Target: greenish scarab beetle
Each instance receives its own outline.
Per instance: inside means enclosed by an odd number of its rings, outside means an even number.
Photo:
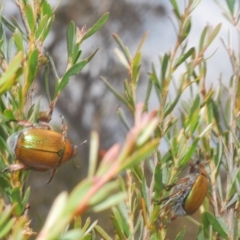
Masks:
[[[19,125],[26,126],[22,130],[13,134],[8,138],[7,143],[12,153],[19,162],[20,163],[12,164],[5,168],[2,172],[8,171],[16,171],[24,169],[30,169],[38,171],[43,171],[52,170],[52,173],[48,183],[51,181],[58,167],[66,162],[76,155],[76,146],[73,146],[70,141],[66,136],[66,132],[67,128],[62,117],[62,133],[57,132],[51,129],[49,125],[45,123],[35,125],[28,123],[24,123],[19,122]]]
[[[174,220],[178,216],[190,215],[197,211],[203,202],[203,201],[207,194],[208,190],[208,176],[203,164],[198,160],[190,163],[190,167],[188,175],[184,178],[179,180],[177,183],[166,187],[168,190],[175,186],[175,192],[157,202],[157,204],[161,204],[161,203],[166,201],[165,206],[172,202],[171,212],[172,212],[170,221]]]

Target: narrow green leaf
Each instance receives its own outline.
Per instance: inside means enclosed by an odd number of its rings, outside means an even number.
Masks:
[[[196,137],[190,147],[184,155],[183,159],[181,160],[180,161],[180,166],[185,166],[187,164],[194,153],[198,145],[198,143],[200,139],[200,138],[197,137],[197,139]]]
[[[234,6],[236,1],[234,0],[226,0],[228,7],[232,15],[233,17],[234,15]]]
[[[197,79],[199,79],[199,77],[196,77],[194,70],[196,69],[194,69],[195,67],[195,63],[192,61],[190,61],[186,63],[187,73],[187,78],[190,79],[193,77],[194,80],[192,81],[197,82]]]
[[[125,192],[121,192],[116,194],[111,194],[109,197],[109,191],[108,194],[105,196],[108,196],[108,198],[100,203],[94,206],[92,209],[94,212],[99,212],[110,208],[124,201],[125,198],[126,200],[127,194]],[[106,191],[105,193],[107,193]]]
[[[139,213],[139,215],[137,219],[137,221],[131,233],[132,234],[130,234],[128,239],[134,239],[134,237],[138,231],[141,226],[143,225],[143,220],[141,215],[140,217],[141,213]],[[139,239],[143,239],[141,235],[141,233],[139,233]]]
[[[42,231],[43,232],[45,237],[45,234],[49,235],[50,238],[50,232],[56,239],[56,230],[55,228],[53,233],[52,231],[55,225],[58,223],[59,223],[59,218],[61,215],[63,210],[67,203],[67,197],[68,197],[66,192],[62,192],[62,193],[58,195],[58,196],[55,200],[46,220],[44,226],[39,234],[40,236]]]
[[[126,192],[126,188],[125,183],[122,177],[121,176],[120,174],[118,177],[119,185],[119,187],[122,192]]]
[[[209,90],[211,91],[207,92],[207,96],[206,94],[204,101],[201,105],[201,107],[206,106],[204,105],[208,105],[208,104],[212,99],[213,95],[214,97],[215,92],[213,90]]]
[[[78,74],[86,65],[94,56],[97,53],[98,49],[94,51],[87,59],[83,60],[82,61],[77,63],[67,70],[67,71],[64,75],[58,87],[58,92],[61,92],[68,83],[69,82],[69,78],[74,75]]]
[[[44,16],[45,15],[49,16],[49,17],[53,15],[53,11],[50,5],[47,1],[42,1],[41,6],[42,15]]]
[[[68,203],[66,208],[65,211],[67,213],[71,211],[75,211],[77,205],[78,206],[80,204],[80,200],[84,198],[88,192],[90,188],[91,188],[93,183],[92,183],[91,179],[86,179],[81,182],[81,183],[77,185],[71,193],[69,197]]]
[[[58,75],[56,67],[52,57],[51,56],[47,51],[46,55],[49,60],[50,65],[52,69],[53,73],[55,77],[55,81],[54,92],[54,99],[57,96],[58,92],[59,85],[60,79],[59,75]]]
[[[130,233],[130,227],[128,223],[128,217],[129,219],[128,211],[126,205],[127,204],[121,203],[118,206],[119,214],[121,215],[122,223],[122,229],[126,236],[129,237]]]
[[[9,221],[9,217],[11,216],[13,208],[9,206],[8,205],[2,213],[1,211],[0,220],[0,229],[2,229],[6,222],[7,221]]]
[[[80,227],[83,229],[81,230],[85,232],[85,234],[92,232],[92,231],[97,225],[97,221],[99,220],[97,220],[92,223],[89,217],[88,217],[86,221],[85,222],[83,227]],[[91,240],[93,238],[89,239]]]
[[[21,63],[23,59],[23,52],[20,52],[16,54],[16,55],[12,60],[9,65],[7,69],[2,75],[0,79],[0,95],[4,92],[8,90],[8,89],[12,87],[12,85],[16,82],[18,75],[17,71],[18,71],[21,66]]]
[[[113,221],[116,231],[117,235],[118,233],[119,239],[124,239],[126,238],[123,231],[124,231],[123,224],[124,226],[124,221],[126,224],[127,220],[125,218],[124,220],[118,209],[114,207],[113,206],[113,211],[112,209],[113,214],[114,218],[113,216]]]
[[[117,113],[121,121],[126,128],[128,132],[130,129],[131,129],[126,116],[122,108],[120,107],[117,108]]]
[[[7,53],[7,39],[4,28],[3,29],[3,25],[1,21],[1,17],[0,19],[0,32],[1,40],[0,38],[1,46],[1,55],[3,55],[2,57],[6,59]]]
[[[218,175],[219,177],[219,173],[222,162],[223,150],[223,142],[221,141],[220,140],[217,144],[216,149],[216,153],[214,157],[214,161],[216,169],[215,180],[217,177]],[[221,197],[221,193],[220,195],[219,193],[221,200],[224,200]]]
[[[125,98],[116,91],[107,81],[107,80],[102,77],[101,78],[101,79],[110,91],[121,101],[127,106],[128,106],[128,103]]]
[[[0,239],[3,239],[10,231],[13,227],[15,223],[14,219],[10,219],[6,224],[5,226],[1,227],[0,232]]]
[[[13,17],[12,22],[15,27],[15,29],[18,29],[21,33],[24,39],[24,40],[28,41],[28,35],[26,34],[26,30],[21,28],[23,27],[19,25],[22,24],[18,21],[16,20],[18,19],[14,18]],[[14,29],[13,33],[15,31]]]
[[[204,235],[204,231],[202,225],[199,229],[196,240],[201,240],[205,239]]]
[[[146,112],[148,109],[148,105],[149,99],[151,95],[152,91],[152,81],[149,80],[148,83],[147,91],[146,91],[144,104]]]
[[[172,3],[173,9],[175,14],[179,20],[181,19],[181,15],[177,4],[176,0],[171,0],[171,5]]]
[[[1,16],[1,19],[5,26],[12,32],[14,32],[16,28],[16,26],[11,22],[7,19],[5,17]],[[2,37],[2,34],[1,35]]]
[[[12,36],[8,41],[7,50],[6,61],[8,62],[13,58],[16,53],[16,50],[14,40]]]
[[[50,17],[46,15],[41,18],[36,30],[35,36],[37,40],[37,41],[42,38],[46,30],[51,22],[51,18],[48,18]]]
[[[23,106],[23,101],[25,101],[23,98],[23,92],[21,88],[19,88],[18,92],[18,96],[19,104],[16,100],[16,104],[19,108],[19,106]],[[20,77],[20,73],[19,75],[16,77]]]
[[[30,188],[29,186],[25,192],[22,202],[23,209],[25,209],[26,206],[29,200],[30,192]]]
[[[138,46],[136,53],[140,52],[144,43],[145,42],[148,35],[148,32],[145,32]]]
[[[83,231],[79,229],[73,229],[69,231],[68,231],[58,238],[60,240],[76,240],[83,239],[84,234],[85,235]]]
[[[29,28],[30,29],[33,34],[34,32],[34,31],[36,23],[34,17],[34,15],[32,7],[30,4],[27,4],[25,7],[25,12],[27,21]]]
[[[176,240],[182,240],[184,238],[186,230],[186,229],[185,225],[178,234],[175,239]]]
[[[182,34],[180,37],[180,42],[183,42],[188,36],[190,32],[191,28],[191,18],[189,17],[183,27]]]
[[[43,30],[43,31],[39,37],[41,37],[41,41],[43,42],[45,40],[49,33],[51,28],[51,25],[54,20],[54,16],[52,16],[52,17],[48,19],[47,24],[46,24],[44,29]]]
[[[134,103],[133,98],[132,89],[129,81],[127,80],[129,79],[125,79],[124,82],[124,84],[125,96],[129,103],[130,102],[131,104]]]
[[[223,24],[219,23],[214,29],[211,33],[209,37],[208,38],[207,45],[209,46],[215,38],[219,32],[221,28],[221,25]]]
[[[76,63],[79,59],[81,55],[82,51],[78,48],[80,48],[80,43],[76,43],[73,49],[72,59],[72,63],[73,65],[76,64]]]
[[[21,191],[19,187],[16,187],[12,189],[11,194],[11,200],[13,204],[17,204],[16,205],[14,209],[17,216],[20,216],[22,213],[24,209],[23,210],[22,202]]]
[[[161,193],[164,187],[162,177],[162,172],[163,174],[161,167],[160,163],[159,165],[158,163],[154,171],[154,180],[155,178],[154,184],[154,188],[155,192],[154,199],[156,200],[160,197],[160,193]]]
[[[85,232],[85,234],[91,233],[93,229],[94,229],[97,224],[98,221],[97,220],[92,223],[91,222],[91,221],[90,220],[88,225],[90,225],[88,228],[83,228],[83,229]],[[90,240],[92,239],[91,237]],[[91,223],[91,225],[89,224]]]
[[[125,57],[127,61],[129,66],[130,66],[132,57],[131,56],[131,55],[128,49],[123,43],[119,36],[117,34],[113,34],[113,37],[118,44],[120,48],[124,54]]]
[[[199,119],[200,103],[200,98],[198,94],[195,98],[190,110],[189,113],[188,119],[186,120],[184,126],[185,124],[185,128],[186,128],[190,126],[191,130],[192,130],[191,133],[193,133],[193,127]]]
[[[205,40],[208,28],[208,26],[206,26],[202,32],[199,43],[199,52],[201,52],[205,44]]]
[[[100,29],[107,21],[109,17],[109,12],[105,13],[94,25],[94,26],[87,31],[82,40],[82,41],[88,38]]]
[[[102,201],[105,201],[106,198],[108,198],[111,192],[116,191],[117,188],[118,190],[118,181],[111,181],[113,182],[109,182],[102,186],[92,197],[89,203],[93,208],[94,209],[96,205],[97,204],[101,204]],[[95,175],[102,177],[104,175],[106,171],[105,170],[104,174],[103,171],[99,170],[98,173]],[[99,172],[101,172],[103,173],[102,176]],[[107,171],[109,169],[108,167]]]
[[[67,33],[67,41],[68,57],[69,59],[72,58],[73,53],[73,49],[75,40],[75,25],[73,21],[71,21],[68,26]]]
[[[97,225],[96,224],[95,229],[103,239],[108,240],[112,240],[112,236],[111,238],[104,229]]]
[[[169,59],[169,55],[168,54],[164,54],[163,61],[162,59],[161,74],[161,80],[164,81],[166,75]]]
[[[24,52],[23,39],[22,35],[18,29],[16,29],[13,35],[14,41],[17,48],[20,53],[20,51]]]
[[[223,133],[222,125],[219,123],[221,123],[221,119],[223,119],[219,116],[221,115],[220,112],[219,107],[216,103],[216,102],[212,100],[211,102],[211,106],[214,116],[215,122],[219,132],[220,132],[221,136]]]
[[[179,58],[175,66],[174,65],[174,69],[175,69],[185,61],[191,56],[194,56],[195,54],[195,48],[193,47],[189,49],[185,54],[180,57],[180,60]]]
[[[232,17],[231,13],[227,12],[223,12],[222,14],[232,25]]]
[[[122,52],[117,48],[116,49],[115,47],[114,52],[119,60],[126,69],[128,70],[130,66],[130,64],[126,58],[125,54]]]
[[[210,123],[210,124],[206,126],[199,136],[201,138],[209,131],[211,130],[213,123]]]
[[[141,59],[141,52],[138,52],[135,56],[132,63],[132,77],[135,83],[137,83],[139,76],[139,71]]]
[[[157,76],[155,67],[154,66],[153,64],[152,66],[152,71],[149,76],[150,77],[150,81],[151,81],[155,89],[157,96],[159,100],[160,103],[161,101],[161,97],[162,87],[160,81]]]
[[[239,198],[238,193],[235,193],[228,203],[225,205],[225,208],[228,208],[229,207],[239,200]],[[235,190],[236,192],[236,189]]]
[[[164,112],[164,118],[166,118],[173,110],[178,103],[180,98],[182,94],[182,93],[180,90],[179,92],[176,98],[175,98],[173,103],[172,103],[168,106],[167,106],[165,111]]]
[[[133,166],[143,160],[150,156],[156,149],[157,148],[159,143],[159,139],[154,139],[150,141],[143,146],[135,153],[131,156],[124,160],[124,162],[121,166],[121,171],[129,167]]]
[[[148,196],[148,188],[146,180],[146,179],[143,175],[142,180],[141,188],[142,192],[142,195],[144,199],[146,206],[147,212],[149,212],[150,208],[150,204]]]
[[[227,239],[229,231],[227,226],[225,224],[220,218],[216,218],[213,214],[209,212],[205,212],[204,214],[206,215],[209,222],[212,226],[215,231],[222,237],[225,239]]]
[[[44,83],[47,99],[48,97],[48,101],[49,103],[53,101],[52,100],[49,87],[49,77],[48,79],[49,75],[49,65],[47,65],[44,69]]]
[[[27,82],[28,86],[27,89],[29,89],[29,88],[33,82],[35,78],[38,71],[38,49],[34,49],[33,51],[29,52],[28,59],[28,73]]]
[[[148,122],[148,124],[142,131],[137,140],[136,145],[137,146],[139,147],[143,145],[150,137],[154,132],[154,131],[158,125],[159,124],[159,120],[157,119],[152,120],[149,124]]]

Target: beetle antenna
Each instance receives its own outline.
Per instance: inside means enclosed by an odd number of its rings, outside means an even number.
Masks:
[[[87,143],[87,140],[85,140],[76,147],[78,147],[82,145]]]
[[[23,120],[12,119],[8,120],[4,123],[8,124],[12,122],[13,122],[17,123],[19,126],[26,127],[32,127],[34,124],[24,120]]]
[[[75,169],[78,168],[80,168],[80,166],[75,163],[73,159],[72,161],[73,165]]]
[[[82,145],[87,143],[87,140],[84,140],[83,142],[76,146],[75,147],[75,152],[77,152],[77,148],[81,146]],[[72,162],[75,168],[80,168],[80,166],[75,163],[73,159]]]
[[[57,170],[57,167],[53,169],[51,173],[50,179],[45,183],[48,184],[49,184],[53,178],[53,177],[55,174]]]
[[[84,140],[84,141],[79,144],[80,145],[75,145],[74,149],[75,147],[75,151],[77,151],[77,148],[81,146],[82,146],[82,145],[87,143],[87,140]]]

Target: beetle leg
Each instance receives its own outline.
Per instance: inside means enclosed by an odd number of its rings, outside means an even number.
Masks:
[[[7,171],[11,171],[11,172],[27,169],[28,169],[30,168],[22,163],[18,163],[16,164],[12,164],[8,166],[0,172],[3,173]]]
[[[174,214],[173,215],[172,214],[165,225],[163,225],[163,228],[165,228],[173,221],[178,217]]]
[[[167,223],[163,224],[163,222],[160,226],[161,229],[165,228],[173,221],[178,217],[175,215],[171,215],[168,219]]]
[[[48,123],[44,122],[40,122],[37,124],[33,123],[23,120],[10,120],[6,122],[17,122],[18,125],[25,128],[34,128],[41,127],[41,128],[50,130],[52,129],[50,125]]]
[[[62,120],[62,135],[66,138],[67,127],[64,120],[64,116],[62,115],[60,115],[60,116]]]
[[[46,122],[39,122],[37,126],[38,126],[44,129],[51,130],[52,130],[52,127]]]
[[[62,149],[58,152],[59,156],[59,158],[60,158],[58,163],[56,167],[57,168],[60,166],[63,154],[64,154],[66,141],[66,135],[67,127],[64,121],[64,118],[61,114],[60,116],[62,119],[62,131],[63,145]],[[55,175],[55,172],[54,173]]]
[[[57,165],[52,171],[50,178],[47,183],[47,184],[50,183],[57,170],[58,167],[60,166],[63,154],[64,154],[66,141],[66,135],[67,127],[64,121],[64,118],[61,114],[60,116],[62,119],[62,131],[63,145],[62,149],[58,152],[59,157],[59,161]]]
[[[187,177],[182,179],[181,179],[175,183],[174,184],[166,185],[165,188],[167,191],[172,189],[174,187],[181,184],[185,183],[189,181],[189,177]]]
[[[160,215],[161,213],[164,209],[164,214],[161,219],[160,225],[160,229],[166,228],[177,216],[173,214],[171,210],[166,208],[168,208],[168,203],[172,201],[171,200],[170,198],[160,210],[159,213]],[[162,221],[164,220],[167,215],[167,221]]]
[[[67,127],[64,121],[64,117],[62,115],[60,116],[62,119],[62,133],[63,141],[63,145],[62,149],[59,150],[57,154],[59,155],[59,160],[57,165],[52,171],[50,178],[47,182],[47,184],[51,182],[52,179],[55,174],[58,167],[60,166],[63,154],[64,154],[65,149],[66,135]]]
[[[51,181],[56,172],[58,167],[54,168],[51,172],[51,174],[50,179],[45,183],[49,184]]]
[[[165,204],[165,205],[169,205],[167,204],[177,199],[177,197],[181,195],[187,190],[188,190],[188,187],[183,187],[183,188],[173,193],[166,197],[159,200],[160,201],[156,201],[155,200],[156,204],[160,205],[162,202],[167,201]]]
[[[159,200],[154,200],[155,204],[160,205],[162,202],[167,201],[166,203],[165,203],[163,208],[175,199],[171,197],[173,196],[171,194],[170,196],[163,198]]]
[[[36,124],[23,120],[10,119],[12,120],[8,120],[7,123],[10,122],[16,122],[19,126],[26,127],[34,127]]]

